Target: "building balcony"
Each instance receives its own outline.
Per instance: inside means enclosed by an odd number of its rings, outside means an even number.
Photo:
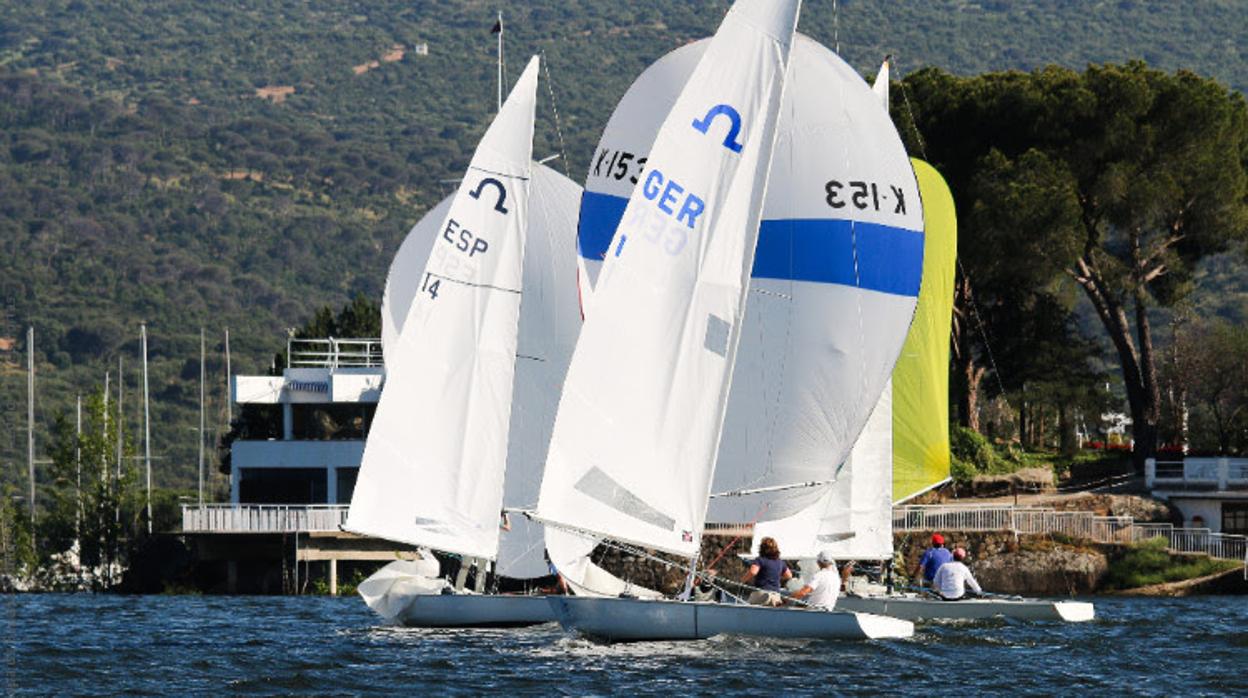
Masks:
[[[259,534],[337,532],[346,521],[348,505],[227,505],[212,504],[208,505],[182,505],[182,533],[248,533]]]

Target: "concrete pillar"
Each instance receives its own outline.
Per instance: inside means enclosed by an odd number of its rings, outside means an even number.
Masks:
[[[326,467],[327,487],[327,496],[326,503],[331,504],[338,504],[337,479],[337,469],[332,465]]]
[[[238,506],[240,502],[239,493],[241,478],[241,469],[235,461],[231,468],[231,505]]]
[[[1218,481],[1218,491],[1226,491],[1228,487],[1229,471],[1229,458],[1223,457],[1218,459],[1217,467]]]
[[[289,402],[282,402],[283,426],[283,439],[288,441],[293,440],[293,405]]]
[[[331,596],[338,596],[338,590],[337,559],[328,559],[329,571],[329,588]]]
[[[1145,468],[1145,472],[1146,486],[1151,489],[1154,485],[1156,474],[1156,459],[1151,457],[1146,459]]]
[[[237,593],[238,571],[238,564],[236,560],[227,560],[227,593]]]

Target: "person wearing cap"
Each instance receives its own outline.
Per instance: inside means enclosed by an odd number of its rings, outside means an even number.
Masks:
[[[806,605],[811,608],[826,610],[834,610],[844,578],[848,576],[852,569],[852,562],[847,564],[842,572],[838,573],[832,551],[824,550],[819,553],[816,561],[820,569],[809,582],[800,589],[792,594],[791,599],[796,600],[806,599]]]
[[[919,579],[921,586],[924,581],[931,586],[939,568],[953,558],[950,551],[944,547],[945,543],[944,537],[938,533],[934,533],[931,538],[931,546],[924,553],[920,559],[919,563],[912,576]]]
[[[967,556],[966,550],[958,546],[952,553],[953,560],[940,566],[933,582],[938,593],[943,600],[954,601],[965,598],[967,585],[977,595],[982,593],[982,589],[964,562]]]

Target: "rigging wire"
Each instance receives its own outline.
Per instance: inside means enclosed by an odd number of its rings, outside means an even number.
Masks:
[[[975,318],[984,347],[1001,395],[1007,409],[1012,409],[1003,384],[1000,371],[994,356],[986,329],[986,325],[979,310],[973,294],[967,294],[967,300],[970,306],[971,313]],[[922,135],[917,124],[904,80],[899,80],[909,123],[914,134],[917,145],[924,161],[930,162]],[[959,270],[968,285],[973,286],[971,279],[964,266],[960,257],[955,255],[956,262]],[[895,67],[899,62],[895,53],[892,59]],[[1026,396],[1025,387],[1022,391]],[[897,73],[901,72],[899,67]]]

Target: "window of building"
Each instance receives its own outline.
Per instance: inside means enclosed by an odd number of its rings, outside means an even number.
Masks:
[[[1228,534],[1239,534],[1243,535],[1248,534],[1248,503],[1239,503],[1223,502],[1222,507],[1222,527],[1221,532]]]
[[[328,504],[327,472],[325,468],[242,468],[240,472],[239,493],[239,504]]]
[[[280,404],[268,404],[244,403],[239,406],[239,411],[234,419],[232,426],[230,442],[237,440],[257,440],[278,439],[282,438],[282,408]]]
[[[337,476],[337,503],[342,504],[349,504],[353,495],[353,491],[358,477],[359,467],[354,468],[339,468],[336,470]]]
[[[366,438],[376,407],[376,403],[322,403],[318,404],[292,404],[292,437],[297,440],[361,440]]]

